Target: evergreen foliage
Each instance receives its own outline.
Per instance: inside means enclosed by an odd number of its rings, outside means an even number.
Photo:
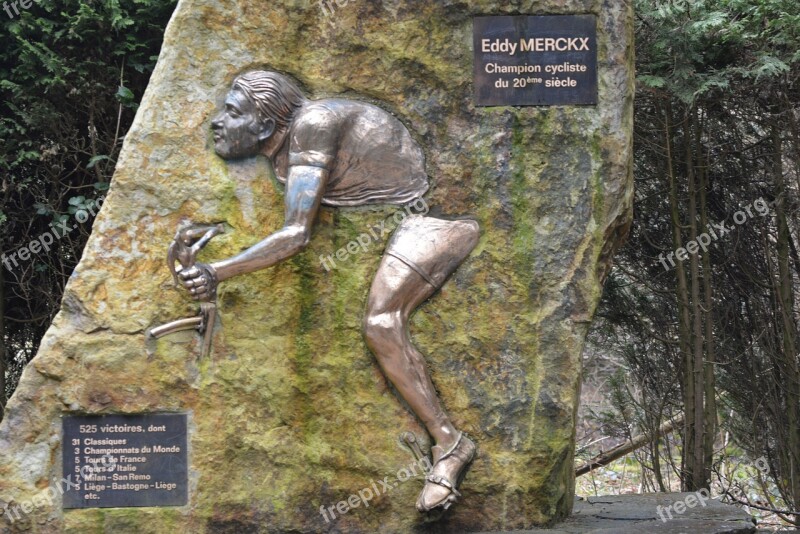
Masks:
[[[643,466],[652,489],[665,489],[661,466],[667,465],[682,481],[683,489],[694,491],[715,482],[728,449],[722,435],[728,435],[748,454],[751,462],[763,456],[769,462],[772,485],[765,484],[768,507],[790,510],[800,509],[800,389],[797,294],[800,281],[800,256],[797,251],[800,201],[800,84],[800,6],[793,0],[638,0],[635,5],[637,17],[637,94],[635,106],[635,219],[630,241],[616,258],[616,266],[607,284],[592,339],[603,342],[603,350],[615,352],[627,367],[615,396],[617,418],[635,418],[634,432],[653,433],[666,418],[683,418],[678,454],[671,454],[667,439],[656,439]],[[735,229],[713,241],[708,249],[676,262],[674,252],[721,222]],[[751,217],[738,226],[733,217],[759,199],[771,204],[770,214]],[[798,516],[783,513],[784,520],[798,522]]]
[[[155,63],[165,27],[176,0],[49,0],[38,2],[11,18],[0,10],[0,33],[4,45],[0,52],[0,169],[2,179],[0,203],[0,250],[7,258],[14,253],[17,265],[8,258],[0,272],[2,293],[0,318],[0,418],[6,395],[12,392],[24,366],[35,353],[40,340],[59,307],[64,285],[79,259],[91,229],[91,219],[55,241],[51,249],[30,255],[27,260],[19,260],[19,250],[57,226],[74,220],[76,212],[104,194],[113,173],[115,160]]]

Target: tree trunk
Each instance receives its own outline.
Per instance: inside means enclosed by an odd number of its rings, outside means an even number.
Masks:
[[[689,252],[691,304],[691,347],[693,368],[691,367],[694,405],[686,405],[685,410],[694,412],[694,440],[692,449],[684,450],[684,454],[689,454],[693,465],[691,478],[687,480],[687,491],[696,491],[707,486],[707,482],[710,478],[710,471],[705,464],[705,427],[704,386],[705,380],[703,346],[704,337],[703,328],[703,315],[700,294],[701,285],[698,254]],[[688,182],[689,238],[688,244],[697,243],[698,232],[697,227],[698,214],[697,205],[697,187],[692,142],[694,117],[695,109],[693,108],[686,113],[683,139],[684,143],[685,170]]]
[[[704,414],[705,438],[703,446],[705,453],[704,463],[710,479],[710,468],[713,463],[714,442],[717,430],[717,415],[716,396],[714,322],[712,288],[712,274],[710,252],[703,252],[702,257],[704,302],[703,306],[705,315],[705,339],[704,390],[705,410]],[[707,212],[708,170],[707,164],[703,156],[702,131],[702,125],[698,120],[696,140],[698,167],[700,179],[700,219],[701,227],[707,231],[709,224]]]
[[[797,362],[796,343],[796,326],[794,320],[793,279],[789,264],[789,242],[791,238],[785,212],[786,191],[783,174],[781,133],[777,124],[772,125],[773,155],[773,173],[776,189],[777,254],[778,264],[778,295],[782,336],[783,368],[785,375],[788,433],[788,449],[787,454],[789,483],[795,509],[800,500],[800,375]]]
[[[654,441],[658,441],[661,436],[669,434],[683,423],[682,417],[674,421],[667,421],[660,426],[653,435],[644,434],[632,437],[630,441],[622,444],[598,455],[576,469],[576,477],[585,474],[610,463]]]
[[[695,391],[693,370],[694,364],[692,355],[688,285],[685,270],[681,261],[676,261],[675,271],[676,275],[676,295],[679,324],[679,346],[682,357],[682,393],[685,412],[684,429],[682,437],[684,454],[681,459],[682,483],[684,491],[689,491],[687,481],[693,480],[693,466],[688,457],[695,446],[694,440],[695,418],[693,407],[695,403],[694,395]],[[672,111],[671,104],[667,100],[665,110],[665,142],[667,170],[669,182],[669,196],[672,230],[673,251],[683,247],[681,232],[682,228],[680,217],[676,178],[672,158],[672,132],[671,119]]]
[[[2,421],[4,416],[4,411],[7,400],[6,393],[6,381],[7,359],[5,339],[5,305],[4,282],[4,271],[2,266],[0,266],[0,421]]]

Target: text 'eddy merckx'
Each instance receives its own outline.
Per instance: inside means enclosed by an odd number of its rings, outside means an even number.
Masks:
[[[589,37],[561,38],[548,38],[541,37],[537,38],[520,39],[519,43],[513,42],[506,38],[505,40],[495,39],[481,39],[481,51],[484,53],[495,52],[505,52],[512,56],[515,55],[516,51],[525,52],[531,51],[536,52],[559,51],[557,52],[580,51],[589,51]]]

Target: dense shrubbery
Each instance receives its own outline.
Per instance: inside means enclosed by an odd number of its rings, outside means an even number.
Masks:
[[[2,180],[0,203],[0,249],[6,258],[75,214],[107,189],[121,144],[152,71],[175,0],[50,0],[36,3],[10,20],[0,11],[0,32],[4,46],[0,50],[0,161]],[[51,250],[33,254],[27,259],[8,260],[0,272],[0,417],[5,398],[14,388],[22,368],[36,352],[40,339],[58,309],[65,282],[79,259],[91,228],[91,219],[53,243]]]
[[[594,335],[606,351],[616,351],[628,370],[618,384],[616,420],[636,421],[634,431],[653,434],[666,419],[681,418],[679,450],[669,455],[665,447],[651,446],[645,466],[653,489],[665,489],[661,467],[674,470],[686,491],[707,487],[726,452],[725,433],[754,460],[765,457],[775,493],[763,492],[769,507],[800,509],[800,368],[798,364],[798,311],[796,303],[800,277],[800,256],[797,252],[800,199],[800,83],[800,5],[794,0],[715,0],[671,1],[637,0],[637,86],[635,110],[635,220],[630,240],[616,260],[617,265],[607,285]],[[715,240],[706,253],[690,254],[673,266],[663,259],[722,221],[735,229]],[[750,217],[739,226],[733,217],[761,197],[772,204],[771,215]]]

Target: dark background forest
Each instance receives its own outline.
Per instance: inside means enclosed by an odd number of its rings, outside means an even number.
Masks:
[[[616,257],[584,355],[587,386],[604,400],[584,407],[578,454],[593,491],[598,492],[597,468],[612,465],[611,445],[622,447],[637,474],[635,491],[691,491],[711,487],[727,501],[747,504],[775,524],[800,523],[800,460],[800,386],[798,289],[800,285],[800,220],[800,6],[796,0],[635,0],[637,76],[634,127],[635,216],[628,242]],[[102,197],[111,180],[117,156],[156,61],[164,29],[175,6],[174,0],[55,0],[37,3],[10,18],[0,11],[0,95],[0,253],[0,414],[60,305],[61,294],[91,232],[91,217],[71,232],[58,233],[47,251],[29,245]]]

